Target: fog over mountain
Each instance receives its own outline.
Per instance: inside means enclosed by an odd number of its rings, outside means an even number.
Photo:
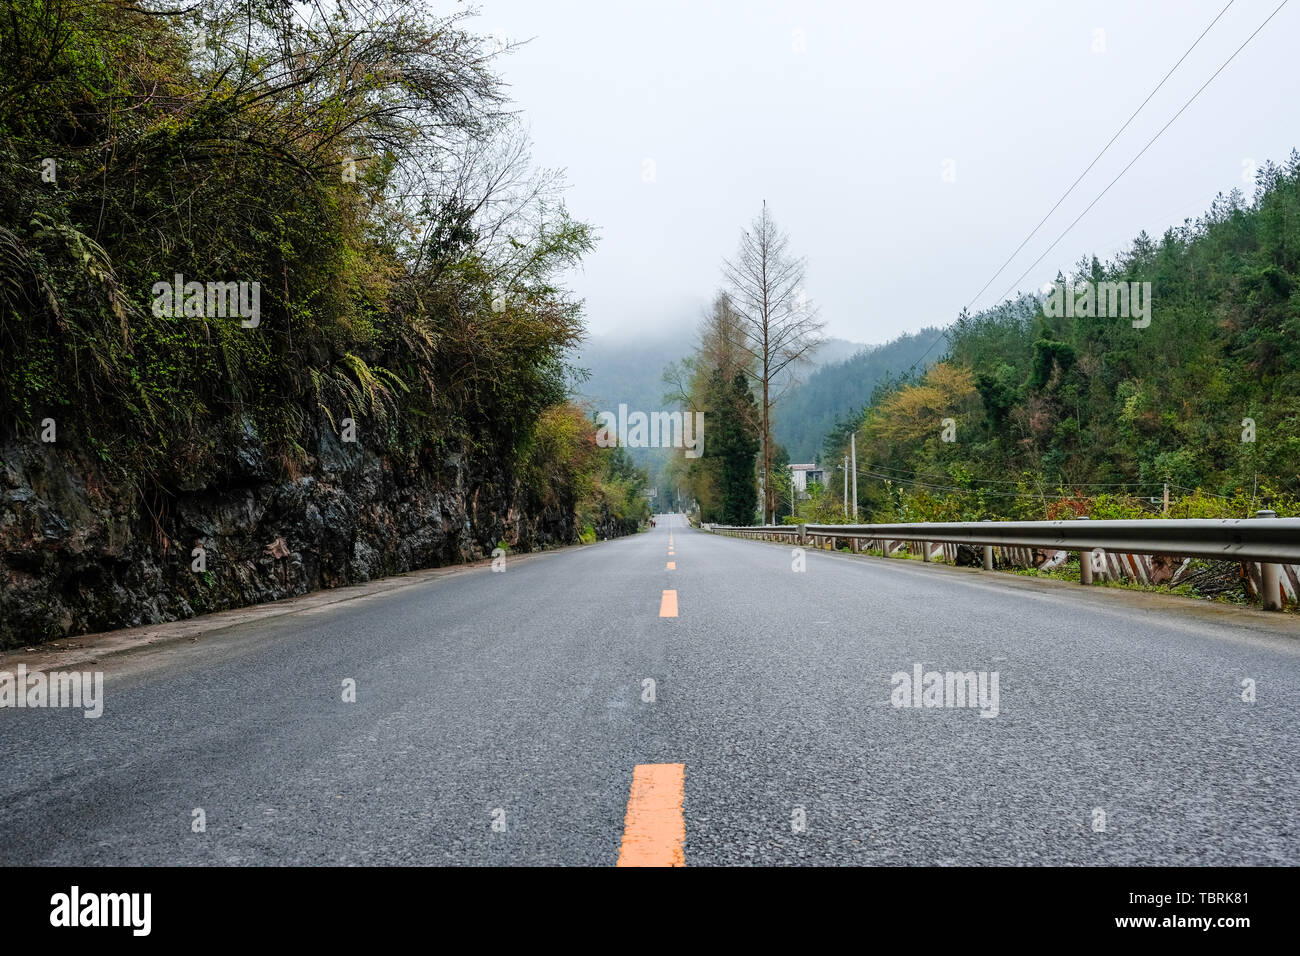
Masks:
[[[823,439],[835,422],[866,405],[877,385],[907,370],[940,335],[939,330],[929,329],[876,346],[830,337],[806,364],[796,369],[795,378],[778,406],[773,437],[788,450],[793,461],[820,459]],[[666,400],[663,370],[691,354],[695,344],[694,333],[684,324],[673,332],[655,336],[599,335],[588,338],[574,355],[571,364],[589,375],[573,384],[574,394],[594,412],[606,410],[616,413],[621,402],[631,411],[672,410],[677,404]],[[657,474],[662,449],[630,449],[633,460]]]

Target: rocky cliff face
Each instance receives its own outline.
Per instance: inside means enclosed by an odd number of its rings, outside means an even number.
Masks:
[[[513,549],[524,551],[576,541],[572,501],[545,508],[521,500],[517,485],[502,467],[457,454],[398,460],[357,444],[344,444],[327,428],[315,435],[306,472],[286,478],[274,468],[252,427],[244,426],[226,440],[211,479],[144,491],[112,480],[75,442],[7,442],[0,450],[0,648],[28,645],[69,635],[174,620],[408,571],[486,557],[502,539]],[[602,538],[627,531],[612,525],[597,530]],[[195,549],[202,549],[200,570],[195,570]]]

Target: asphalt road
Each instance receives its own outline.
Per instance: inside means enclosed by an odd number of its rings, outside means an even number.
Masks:
[[[239,626],[204,638],[104,660],[107,699],[98,720],[68,710],[0,709],[0,864],[493,864],[614,865],[635,817],[651,841],[671,839],[673,814],[684,824],[685,864],[1300,864],[1300,634],[1294,617],[1202,609],[1187,601],[906,562],[808,552],[805,572],[793,571],[790,547],[717,537],[689,529],[677,516],[638,536],[434,580],[414,587]],[[893,674],[929,670],[998,673],[997,716],[982,717],[979,707],[895,707]],[[684,773],[680,807],[628,808],[635,767],[679,763]],[[677,617],[662,617],[669,588],[677,593]],[[356,702],[344,701],[344,681],[355,680]],[[1255,681],[1255,701],[1241,699],[1246,679]],[[206,830],[194,833],[194,810],[202,808]]]

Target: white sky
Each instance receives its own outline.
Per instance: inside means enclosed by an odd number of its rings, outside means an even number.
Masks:
[[[872,344],[929,324],[950,323],[1228,0],[1000,0],[996,2],[624,2],[620,0],[480,0],[477,31],[531,42],[497,61],[534,139],[536,163],[568,170],[570,212],[598,227],[602,242],[569,284],[585,300],[592,332],[654,334],[696,318],[720,283],[720,265],[766,198],[796,253],[808,258],[807,288],[833,335]],[[1144,227],[1153,235],[1204,210],[1217,192],[1250,187],[1242,164],[1284,159],[1300,142],[1300,1],[1287,5],[1019,287],[1036,288],[1086,253],[1114,254]],[[1274,9],[1280,0],[1237,0],[1040,232],[975,305],[991,305]],[[943,182],[944,160],[955,162],[955,182]],[[644,160],[654,161],[654,182],[643,182]],[[1104,52],[1093,52],[1097,29],[1104,31]]]

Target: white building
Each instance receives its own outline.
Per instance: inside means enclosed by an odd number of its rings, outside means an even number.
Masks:
[[[825,484],[825,470],[813,462],[812,464],[790,464],[788,467],[790,471],[792,484],[799,494],[800,499],[808,498],[807,488],[810,483],[816,483]]]

